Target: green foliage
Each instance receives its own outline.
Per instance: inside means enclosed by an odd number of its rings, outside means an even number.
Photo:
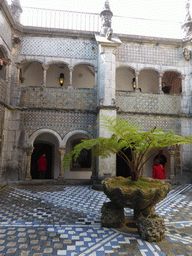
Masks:
[[[149,152],[155,149],[161,149],[170,146],[178,145],[183,144],[192,144],[192,136],[184,137],[175,135],[173,131],[166,132],[161,129],[158,129],[155,127],[148,131],[143,132],[141,127],[137,125],[133,125],[133,123],[126,120],[121,120],[118,118],[113,118],[104,116],[106,117],[102,117],[102,127],[107,131],[111,132],[112,136],[108,138],[101,137],[96,139],[84,140],[79,144],[75,146],[71,153],[70,153],[64,157],[63,162],[64,170],[68,167],[73,158],[76,160],[80,153],[83,148],[88,149],[86,150],[92,149],[92,155],[96,157],[101,156],[102,158],[106,158],[113,154],[118,154],[126,163],[129,167],[131,171],[132,175],[132,180],[138,180],[143,166],[149,159],[151,157],[146,157]],[[131,156],[130,160],[124,153],[124,150],[130,148],[131,152]]]

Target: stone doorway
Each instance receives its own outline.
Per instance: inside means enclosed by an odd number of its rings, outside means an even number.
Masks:
[[[32,179],[39,179],[39,177],[37,161],[41,156],[44,152],[46,154],[47,162],[47,170],[45,175],[45,179],[53,179],[53,158],[54,146],[51,144],[41,142],[37,142],[34,144],[34,148],[33,153],[31,159],[31,175]]]
[[[121,176],[126,178],[127,177],[131,176],[131,172],[130,169],[123,159],[122,158],[124,153],[130,160],[131,158],[131,152],[130,148],[127,149],[123,150],[121,154],[120,152],[121,155],[118,155],[117,153],[116,162],[116,176]]]

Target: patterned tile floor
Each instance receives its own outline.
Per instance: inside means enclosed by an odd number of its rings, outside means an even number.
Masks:
[[[192,256],[192,185],[185,185],[173,186],[171,191],[167,197],[156,206],[156,213],[164,217],[166,226],[166,236],[164,240],[158,243],[150,243],[145,241],[140,238],[136,231],[127,233],[122,230],[104,228],[100,227],[101,208],[104,202],[109,201],[104,193],[92,190],[90,186],[41,185],[35,186],[27,186],[7,187],[0,191],[0,256],[4,255],[17,256],[49,256],[64,255],[71,256],[75,255],[82,256],[88,255],[92,256],[143,255],[149,256],[156,255],[181,256],[185,255]],[[126,218],[132,217],[133,211],[129,209],[125,209]]]

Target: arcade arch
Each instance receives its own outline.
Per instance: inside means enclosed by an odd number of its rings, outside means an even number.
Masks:
[[[73,82],[72,84],[74,88],[93,88],[95,85],[95,74],[94,69],[91,65],[85,64],[79,64],[75,66],[73,70]]]
[[[29,61],[22,64],[21,73],[22,81],[25,85],[32,86],[42,86],[44,81],[43,80],[43,71],[42,64],[40,62],[34,61]]]
[[[138,87],[141,88],[141,92],[148,93],[158,93],[159,91],[159,81],[158,72],[156,70],[150,69],[144,69],[139,72],[138,81]]]
[[[163,76],[163,79],[162,80],[166,85],[169,89],[169,93],[172,94],[178,94],[182,93],[182,81],[181,74],[179,72],[173,71],[166,71]]]
[[[70,166],[66,171],[65,169],[65,178],[68,179],[89,179],[91,178],[93,167],[94,169],[91,153],[87,151],[84,151],[80,157],[81,158],[76,161],[78,162],[72,162]],[[79,143],[82,139],[91,139],[91,137],[88,133],[79,131],[74,131],[67,136],[67,141],[65,137],[64,141],[66,142],[66,154],[70,153],[73,147],[74,146]]]
[[[47,131],[42,131],[36,132],[36,137],[34,133],[32,137],[31,138],[31,144],[33,147],[33,152],[31,156],[31,177],[34,179],[38,178],[37,164],[37,160],[41,157],[41,155],[45,153],[47,157],[48,162],[46,175],[45,176],[46,179],[57,179],[59,175],[61,162],[59,149],[60,143],[57,137],[53,132],[49,131],[45,130]]]
[[[132,83],[134,77],[135,79],[135,72],[132,68],[128,67],[120,67],[116,69],[116,90],[129,91],[133,91],[133,88]]]

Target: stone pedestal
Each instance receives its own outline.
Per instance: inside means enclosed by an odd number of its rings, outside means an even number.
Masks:
[[[103,227],[114,228],[118,228],[122,227],[125,221],[124,209],[123,207],[119,207],[115,205],[111,202],[106,202],[108,203],[104,203],[101,210],[101,226]]]
[[[158,242],[162,240],[165,236],[165,228],[164,219],[156,214],[151,214],[146,217],[142,215],[139,216],[137,220],[137,225],[138,231],[142,239],[143,239],[149,242]]]

